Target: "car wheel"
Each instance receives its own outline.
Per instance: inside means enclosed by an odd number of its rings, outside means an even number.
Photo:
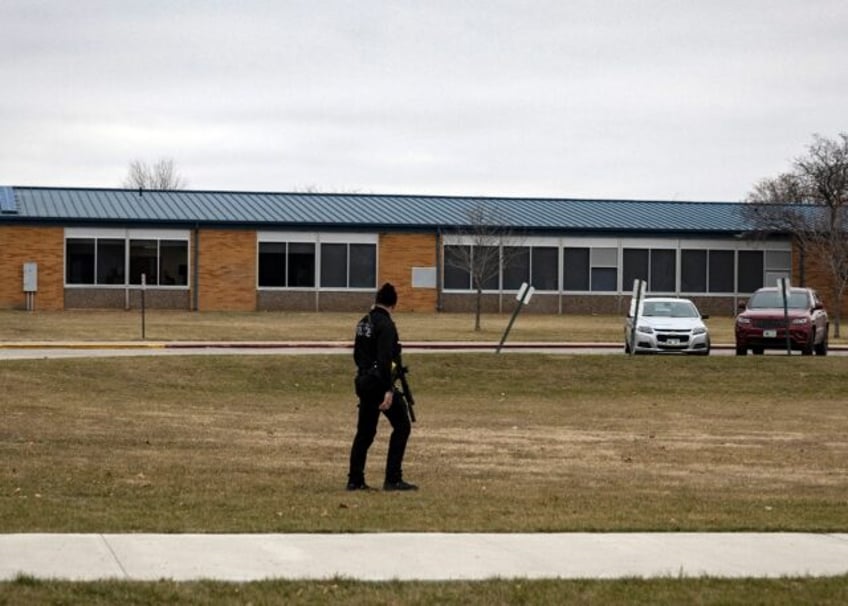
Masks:
[[[746,356],[747,354],[747,348],[743,347],[741,347],[737,345],[736,348],[736,355],[739,356]]]
[[[763,355],[764,351],[765,350],[761,347],[754,347],[756,348],[752,348],[752,353],[755,355]]]
[[[823,339],[819,344],[815,345],[815,351],[816,355],[823,356],[827,356],[829,346],[828,342],[828,338],[829,330],[825,335]]]
[[[815,332],[813,332],[810,337],[809,342],[803,346],[802,351],[802,356],[809,356],[813,354],[815,341]]]

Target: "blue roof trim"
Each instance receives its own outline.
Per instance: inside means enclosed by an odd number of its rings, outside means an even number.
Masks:
[[[13,188],[6,186],[0,186],[0,212],[7,214],[14,214],[18,211]]]
[[[166,191],[115,189],[16,187],[10,192],[19,212],[13,217],[4,214],[2,221],[17,220],[57,223],[114,224],[240,225],[266,228],[403,229],[455,229],[472,226],[471,213],[481,207],[503,227],[531,232],[563,232],[737,233],[749,230],[750,226],[741,213],[742,203],[655,201],[388,195],[201,191]]]

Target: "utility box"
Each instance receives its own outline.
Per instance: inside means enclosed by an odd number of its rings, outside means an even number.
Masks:
[[[23,291],[26,293],[33,293],[37,292],[37,263],[33,262],[27,262],[23,264]]]

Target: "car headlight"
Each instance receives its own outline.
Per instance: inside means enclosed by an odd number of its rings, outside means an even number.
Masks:
[[[692,334],[694,335],[698,335],[703,334],[707,331],[705,327],[697,327],[693,329]]]
[[[737,324],[744,325],[749,325],[752,323],[751,319],[747,318],[748,317],[739,316],[736,320]]]
[[[800,318],[794,318],[791,323],[794,325],[805,325],[809,323],[809,319],[804,317]]]
[[[641,325],[637,326],[637,331],[644,334],[653,334],[653,330],[652,327],[645,325]]]

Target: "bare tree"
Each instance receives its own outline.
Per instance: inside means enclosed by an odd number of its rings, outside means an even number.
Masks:
[[[834,318],[834,337],[840,337],[842,299],[848,287],[848,216],[848,134],[842,132],[836,140],[815,135],[806,155],[798,157],[793,163],[791,170],[776,177],[759,181],[747,198],[748,205],[744,211],[746,216],[760,232],[787,232],[793,236],[803,257],[813,257],[826,272],[829,283],[828,287]]]
[[[469,274],[472,288],[475,292],[475,300],[474,331],[481,331],[482,294],[484,290],[495,286],[492,282],[496,283],[501,271],[509,266],[518,254],[516,236],[496,210],[487,207],[483,204],[478,204],[467,210],[468,227],[456,232],[468,244],[451,246],[446,251],[444,264]]]
[[[174,160],[169,158],[162,158],[152,165],[137,159],[130,163],[127,176],[124,180],[123,187],[130,189],[161,190],[178,190],[187,188],[187,183],[177,170]]]

